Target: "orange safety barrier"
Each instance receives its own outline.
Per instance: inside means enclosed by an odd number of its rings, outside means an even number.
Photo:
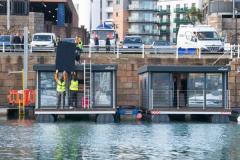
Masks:
[[[35,103],[35,90],[25,89],[27,90],[24,90],[24,102],[23,100],[23,90],[11,90],[9,91],[9,95],[7,96],[8,102],[9,104],[14,106],[15,105],[19,105],[19,102],[22,106],[23,105],[23,101],[26,107],[27,106],[34,105]]]

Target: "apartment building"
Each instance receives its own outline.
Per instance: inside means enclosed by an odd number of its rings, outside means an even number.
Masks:
[[[157,14],[158,10],[157,5],[157,0],[125,0],[119,1],[121,0],[115,0],[114,3],[113,21],[114,21],[116,31],[117,31],[120,40],[123,40],[126,35],[140,35],[142,38],[145,44],[150,44],[154,41],[159,39],[160,33],[158,28],[159,22],[159,20]]]
[[[174,43],[176,43],[176,39],[179,26],[179,25],[184,24],[188,24],[192,22],[187,18],[187,14],[189,10],[190,9],[194,7],[194,8],[202,10],[202,0],[190,0],[192,1],[186,0],[159,0],[158,2],[158,6],[159,10],[158,15],[160,19],[159,23],[160,36],[160,40],[168,41]]]
[[[75,7],[78,13],[79,19],[79,26],[84,25],[88,30],[96,28],[98,25],[104,22],[108,22],[106,23],[112,25],[113,17],[113,0],[73,0]]]

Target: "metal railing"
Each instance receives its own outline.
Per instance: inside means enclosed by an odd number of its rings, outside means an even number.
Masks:
[[[143,58],[147,55],[152,55],[157,57],[163,56],[167,56],[178,58],[186,57],[204,58],[210,57],[212,56],[217,59],[216,62],[220,59],[223,58],[227,58],[231,59],[236,58],[240,58],[240,45],[230,45],[230,43],[227,47],[226,46],[224,51],[209,51],[202,48],[182,48],[175,46],[157,46],[153,47],[152,45],[147,45],[141,44],[143,45],[134,46],[114,45],[107,46],[91,45],[84,45],[82,50],[81,52],[82,54],[86,54],[90,57],[94,54],[111,54],[116,55],[117,58],[119,58],[121,54],[136,54],[141,55],[142,59]],[[3,43],[4,44],[0,44],[0,53],[23,53],[24,49],[23,44],[16,44],[6,45]],[[56,48],[54,47],[44,48],[38,47],[40,48],[35,48],[30,45],[32,44],[28,44],[29,48],[29,53],[32,53],[37,51],[48,52],[54,52]],[[215,47],[217,46],[212,46]]]
[[[202,108],[203,110],[207,108],[219,108],[230,109],[231,104],[230,103],[230,90],[223,91],[215,90],[156,90],[152,89],[151,91],[150,102],[150,106],[153,110],[153,108],[170,107],[175,107],[178,109],[183,107],[194,108]]]

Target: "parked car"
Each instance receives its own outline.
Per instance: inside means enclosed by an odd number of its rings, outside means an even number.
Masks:
[[[142,48],[143,44],[142,40],[140,36],[126,36],[124,39],[123,44],[123,48]]]
[[[13,49],[13,36],[9,35],[0,35],[0,51],[3,51],[3,47],[5,51],[11,51],[9,50]]]
[[[152,48],[156,49],[165,48],[172,48],[172,44],[171,46],[170,42],[164,41],[154,41],[152,44]]]
[[[37,34],[33,34],[32,39],[31,45],[32,49],[32,51],[55,51],[56,43],[56,37],[54,33],[35,33]]]

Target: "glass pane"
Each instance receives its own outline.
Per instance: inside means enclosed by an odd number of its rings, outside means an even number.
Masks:
[[[188,103],[189,107],[203,107],[204,103],[204,97],[203,93],[204,85],[204,73],[190,73],[188,79]]]
[[[56,88],[56,83],[54,77],[54,72],[41,72],[40,75],[40,88],[39,92],[40,96],[40,107],[55,107],[57,103]],[[65,102],[65,106],[67,106],[68,102],[68,95],[66,90]],[[61,75],[63,74],[59,73],[59,77],[63,76]]]
[[[152,76],[152,80],[153,98],[153,106],[156,107],[165,107],[172,106],[172,92],[171,87],[172,89],[172,84],[170,80],[170,74],[168,73],[153,73]]]
[[[112,94],[112,88],[111,73],[109,72],[97,72],[95,73],[94,74],[94,94],[95,94],[94,98],[95,106],[111,106]]]
[[[207,74],[206,79],[206,106],[209,107],[222,107],[223,90],[222,81],[222,74],[220,73],[210,73],[212,74]]]

